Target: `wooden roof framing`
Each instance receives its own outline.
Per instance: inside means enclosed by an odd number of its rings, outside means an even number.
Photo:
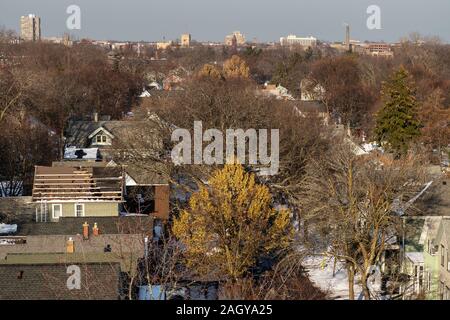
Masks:
[[[52,201],[68,201],[72,200],[80,202],[87,201],[106,201],[119,202],[123,201],[123,191],[124,176],[121,167],[88,167],[84,168],[76,167],[50,167],[36,166],[32,194],[33,201],[39,202]]]

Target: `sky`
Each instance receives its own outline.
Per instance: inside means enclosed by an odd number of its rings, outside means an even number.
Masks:
[[[291,34],[302,36],[314,36],[321,40],[330,41],[344,41],[345,22],[351,25],[351,38],[356,40],[383,41],[394,42],[414,32],[427,36],[437,36],[446,42],[450,42],[450,0],[444,0],[157,0],[0,0],[0,26],[19,31],[19,22],[20,16],[33,13],[41,17],[42,33],[44,37],[60,36],[68,32],[77,37],[104,40],[148,41],[175,40],[183,33],[191,33],[194,40],[203,41],[223,41],[224,36],[238,29],[251,41],[279,41],[279,37]],[[69,16],[66,12],[69,5],[78,5],[81,10],[81,30],[68,30],[65,23]],[[370,5],[380,6],[381,29],[370,30],[365,23],[370,15],[366,11]]]

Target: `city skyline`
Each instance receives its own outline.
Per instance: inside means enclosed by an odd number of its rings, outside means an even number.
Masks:
[[[194,0],[189,3],[178,0],[170,0],[163,3],[154,1],[130,0],[125,3],[108,4],[105,0],[99,0],[94,3],[84,0],[73,1],[61,0],[56,4],[49,0],[24,0],[17,3],[12,0],[4,0],[0,5],[0,26],[20,32],[20,16],[32,13],[42,18],[42,37],[59,37],[68,32],[78,38],[88,38],[100,40],[147,41],[175,40],[185,33],[190,33],[193,40],[204,41],[224,41],[225,36],[236,30],[240,30],[248,41],[278,42],[281,37],[293,34],[302,37],[313,36],[320,40],[329,41],[344,41],[345,33],[345,22],[351,25],[351,39],[394,42],[412,33],[417,32],[425,36],[437,36],[446,42],[450,42],[450,23],[445,16],[446,12],[450,12],[450,3],[443,0],[430,0],[425,8],[420,0],[399,0],[394,3],[384,0],[371,1],[363,0],[343,0],[339,2],[328,0],[319,0],[314,2],[281,0],[276,4],[265,0],[241,3],[236,0],[219,3],[203,0]],[[366,12],[367,7],[375,2],[381,9],[381,30],[369,30],[365,24],[369,16]],[[66,21],[69,16],[66,12],[67,6],[77,4],[81,9],[81,30],[67,30]]]

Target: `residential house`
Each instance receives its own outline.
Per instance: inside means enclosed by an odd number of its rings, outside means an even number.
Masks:
[[[431,300],[435,300],[439,299],[439,259],[437,247],[434,243],[434,239],[436,238],[438,230],[442,220],[442,216],[428,216],[424,219],[426,219],[424,234],[425,233],[424,249],[423,251],[425,287],[426,298]]]
[[[157,172],[142,169],[135,165],[119,166],[112,161],[106,162],[63,161],[61,162],[54,162],[52,167],[36,167],[35,177],[34,181],[32,202],[36,204],[35,220],[41,222],[56,222],[62,217],[103,217],[136,214],[150,215],[158,220],[165,221],[169,220],[169,199],[170,189],[166,180]]]
[[[153,233],[153,217],[147,216],[128,216],[124,217],[61,217],[57,223],[33,222],[20,223],[17,233],[13,236],[0,237],[0,276],[2,280],[7,279],[8,283],[0,280],[0,299],[117,299],[126,295],[127,286],[123,284],[138,273],[138,263],[145,254],[145,248],[147,241],[152,239]],[[83,273],[81,289],[67,291],[66,283],[69,276],[67,266],[78,266]],[[10,286],[15,288],[9,291]],[[29,289],[26,285],[34,287]]]
[[[184,80],[189,76],[190,76],[190,72],[183,67],[178,67],[178,68],[171,70],[163,80],[163,89],[166,90],[178,90],[182,89],[181,85]]]
[[[122,169],[118,167],[52,167],[36,166],[33,185],[32,198],[32,202],[36,203],[36,221],[57,221],[62,217],[86,217],[119,216],[120,206],[124,202],[123,194],[123,187],[124,177]]]
[[[447,290],[449,283],[448,259],[447,255],[449,242],[447,237],[450,232],[450,185],[447,177],[441,173],[439,166],[431,166],[428,171],[433,180],[427,184],[420,193],[409,201],[414,200],[414,204],[416,216],[405,218],[405,222],[406,230],[403,267],[404,272],[409,275],[410,281],[403,289],[408,285],[410,289],[407,295],[418,295],[420,290],[424,295],[426,299],[434,300],[437,299],[450,299]],[[411,286],[416,288],[415,292],[411,290]]]
[[[93,120],[83,121],[74,120],[69,121],[65,131],[65,147],[82,149],[85,148],[98,148],[98,159],[109,160],[114,159],[115,161],[133,156],[133,152],[139,152],[141,157],[145,151],[149,157],[157,157],[162,147],[161,138],[159,134],[159,130],[160,122],[147,120],[146,121],[130,120],[99,120],[98,115],[94,114]]]
[[[410,277],[402,285],[402,291],[405,299],[421,297],[425,297],[428,299],[434,299],[437,287],[437,257],[434,249],[433,240],[435,236],[442,217],[438,216],[417,216],[413,217],[408,217],[404,219],[404,226],[405,230],[403,246],[403,251],[402,272]]]
[[[124,173],[123,192],[124,199],[120,211],[128,214],[132,213],[145,214],[153,213],[156,218],[163,220],[167,220],[169,216],[169,194],[170,190],[165,168],[163,161],[158,160],[163,152],[163,146],[160,131],[161,122],[153,117],[148,120],[142,121],[129,120],[125,121],[95,121],[95,116],[93,121],[70,121],[66,131],[66,145],[81,148],[98,148],[98,159],[94,162],[87,162],[82,159],[61,162],[53,165],[61,166],[75,164],[82,166],[103,167],[121,167]]]
[[[436,237],[433,243],[434,247],[434,251],[437,255],[437,258],[439,262],[439,273],[438,277],[439,281],[438,290],[438,295],[439,299],[444,300],[450,300],[450,218],[444,217],[441,221]]]
[[[303,101],[321,101],[324,99],[325,95],[325,89],[319,84],[314,83],[312,80],[306,78],[301,81],[300,85],[301,99]]]
[[[290,100],[292,101],[296,99],[290,94],[286,88],[280,85],[277,85],[265,83],[263,88],[262,89],[257,91],[257,94],[261,94],[268,97],[272,96],[279,100]]]

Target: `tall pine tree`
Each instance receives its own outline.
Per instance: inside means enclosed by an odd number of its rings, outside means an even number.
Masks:
[[[410,84],[408,77],[408,72],[401,66],[382,87],[382,96],[384,104],[376,116],[375,139],[380,144],[388,151],[392,152],[397,156],[405,154],[408,150],[410,144],[416,137],[420,135],[420,123],[417,117],[417,104],[415,96],[415,90]]]

